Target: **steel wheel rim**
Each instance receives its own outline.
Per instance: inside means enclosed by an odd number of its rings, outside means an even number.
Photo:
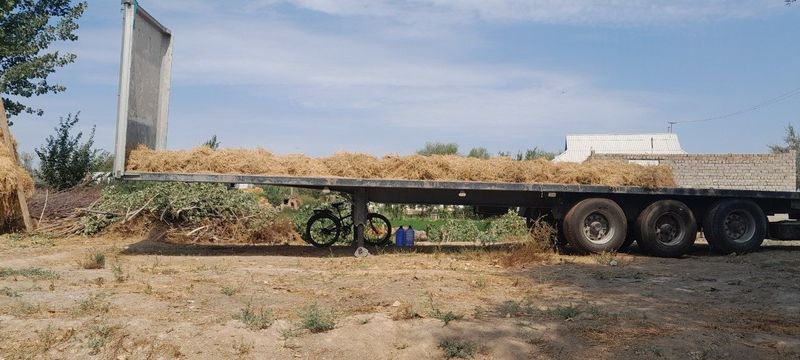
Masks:
[[[615,233],[615,229],[612,227],[608,218],[603,212],[595,211],[585,217],[583,223],[583,233],[585,238],[591,243],[600,245],[608,243],[613,237]]]
[[[723,230],[727,239],[737,243],[745,243],[751,239],[755,232],[755,218],[749,212],[741,210],[735,210],[726,215],[723,221]]]
[[[666,213],[657,218],[654,224],[654,232],[656,241],[664,245],[671,246],[679,244],[684,236],[686,229],[681,224],[680,217],[673,213]]]

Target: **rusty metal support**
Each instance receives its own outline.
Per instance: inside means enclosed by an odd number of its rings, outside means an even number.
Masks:
[[[368,202],[367,192],[365,188],[358,188],[354,190],[352,198],[352,203],[354,235],[354,243],[358,248],[364,247],[364,233],[365,225],[367,220],[368,208],[367,206]]]

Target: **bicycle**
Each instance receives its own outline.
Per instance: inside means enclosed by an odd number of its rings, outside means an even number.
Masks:
[[[314,214],[307,222],[306,227],[305,240],[317,247],[330,247],[339,240],[340,236],[346,236],[353,232],[353,216],[352,211],[346,215],[342,215],[343,202],[331,204],[336,213],[330,209],[314,210]],[[391,240],[392,230],[390,222],[385,216],[375,213],[368,213],[364,231],[364,244],[372,246],[383,246],[388,244]]]

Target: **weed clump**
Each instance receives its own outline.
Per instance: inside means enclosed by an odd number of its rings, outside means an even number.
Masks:
[[[60,277],[56,272],[49,270],[45,270],[40,268],[28,267],[30,268],[16,269],[4,268],[0,268],[0,278],[15,277],[24,277],[33,280],[54,280]]]
[[[3,287],[0,291],[3,295],[14,298],[16,297],[20,297],[19,293],[9,287]]]
[[[500,261],[506,266],[513,266],[522,265],[545,260],[551,258],[557,249],[558,242],[556,229],[551,225],[540,219],[538,219],[532,224],[523,240],[514,244]]]
[[[304,309],[301,313],[302,322],[301,323],[302,328],[309,330],[313,333],[317,333],[332,330],[335,326],[335,322],[333,314],[331,311],[327,311],[319,307],[319,305],[315,303]]]
[[[109,341],[113,335],[122,329],[122,327],[118,325],[102,324],[98,324],[91,328],[86,340],[87,342],[87,346],[91,349],[90,354],[95,355],[99,354]]]
[[[234,287],[227,286],[223,286],[221,290],[221,293],[227,296],[232,296],[239,292],[239,289]]]
[[[429,297],[429,303],[431,308],[430,312],[430,316],[437,319],[441,320],[446,327],[450,322],[459,320],[463,319],[463,314],[457,314],[452,311],[448,311],[444,312],[434,305],[432,297]]]
[[[77,260],[78,265],[83,269],[101,269],[105,267],[106,259],[105,254],[98,252],[89,252],[81,258]]]
[[[446,338],[440,342],[438,347],[443,350],[445,358],[449,359],[456,358],[466,359],[469,358],[473,358],[478,348],[478,346],[472,342],[467,340],[455,338]]]
[[[255,331],[269,328],[274,323],[274,319],[271,311],[266,309],[259,309],[256,313],[249,304],[244,308],[240,309],[238,313],[234,314],[233,318],[242,322],[250,329]]]

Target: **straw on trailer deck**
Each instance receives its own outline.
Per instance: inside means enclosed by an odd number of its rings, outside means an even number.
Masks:
[[[643,187],[652,189],[674,187],[675,183],[671,169],[666,166],[645,166],[617,161],[589,161],[581,164],[555,163],[542,159],[526,161],[516,161],[506,157],[483,159],[439,155],[429,156],[400,156],[394,155],[377,158],[366,154],[340,153],[324,158],[313,158],[303,155],[276,155],[266,150],[225,149],[213,150],[207,147],[202,147],[191,150],[161,151],[140,147],[130,153],[126,169],[133,172],[246,174],[251,175],[336,177],[370,179],[474,181],[488,182],[569,184]]]

